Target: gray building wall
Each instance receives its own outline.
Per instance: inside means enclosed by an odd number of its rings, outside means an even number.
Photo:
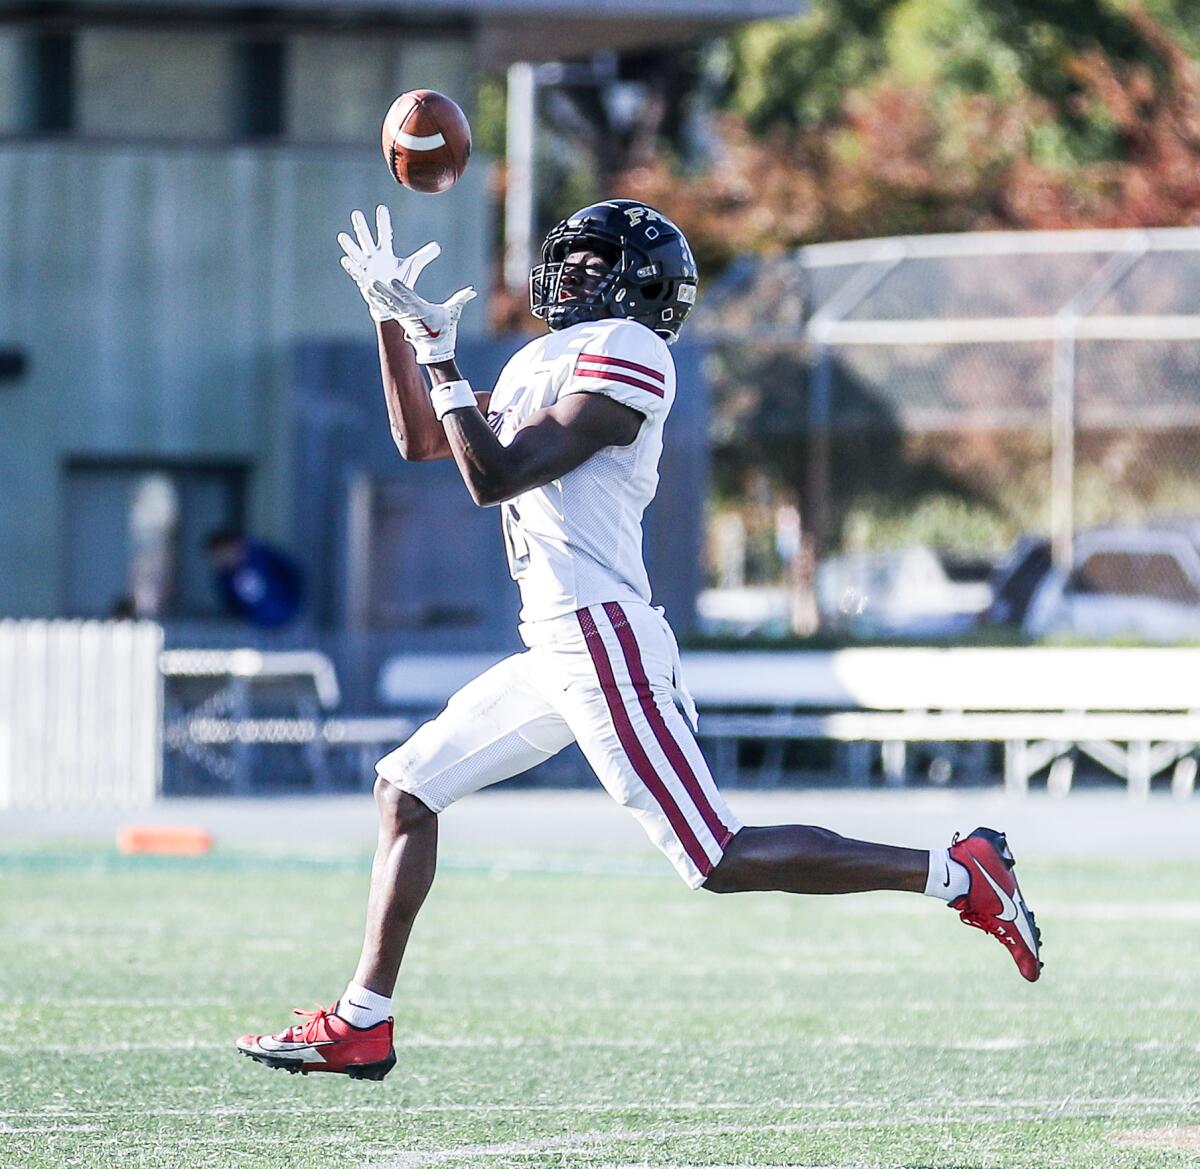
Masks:
[[[492,227],[487,158],[476,155],[458,187],[437,198],[411,194],[390,181],[376,145],[379,119],[396,93],[423,85],[452,93],[470,110],[480,62],[552,58],[611,46],[681,42],[751,18],[795,11],[789,0],[617,1],[605,5],[462,0],[432,6],[414,0],[343,0],[335,12],[318,0],[231,6],[216,0],[86,0],[45,10],[0,2],[0,347],[23,350],[28,371],[16,382],[0,382],[0,616],[103,615],[126,587],[132,546],[128,518],[134,496],[158,467],[168,470],[183,510],[178,537],[195,563],[204,527],[224,517],[285,545],[292,540],[295,352],[306,338],[361,344],[370,327],[357,294],[338,266],[337,232],[346,228],[351,208],[390,203],[403,247],[439,238],[444,255],[423,277],[422,291],[443,295],[468,282],[482,293],[463,319],[464,341],[480,334],[487,319]],[[177,614],[201,618],[214,612],[211,591],[191,577],[176,586]],[[552,37],[542,17],[555,13]],[[270,7],[270,21],[250,9]]]
[[[464,319],[464,336],[481,331],[487,315],[489,235],[486,158],[476,157],[455,189],[437,197],[412,194],[393,183],[375,149],[289,145],[220,147],[12,141],[0,144],[0,342],[25,350],[30,366],[24,379],[0,387],[0,615],[50,615],[63,611],[70,571],[88,572],[62,545],[67,468],[72,461],[144,459],[243,466],[248,477],[249,525],[264,536],[286,540],[291,496],[290,357],[295,341],[305,336],[361,338],[371,325],[358,293],[340,268],[336,234],[347,227],[350,210],[387,202],[393,211],[400,246],[440,239],[444,255],[422,278],[425,290],[443,295],[468,282],[483,294]]]

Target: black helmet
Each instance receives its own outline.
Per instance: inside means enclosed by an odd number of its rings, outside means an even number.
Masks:
[[[699,273],[689,245],[681,230],[661,213],[641,202],[616,198],[585,207],[554,226],[542,246],[542,263],[530,271],[531,312],[555,330],[608,317],[625,318],[641,322],[671,343],[695,301]],[[612,268],[585,300],[559,304],[559,290],[565,259],[569,253],[596,244],[601,254],[613,256]]]

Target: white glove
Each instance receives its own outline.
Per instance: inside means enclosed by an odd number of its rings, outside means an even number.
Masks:
[[[382,204],[376,208],[377,242],[373,239],[365,217],[359,209],[352,212],[351,219],[357,238],[357,243],[343,232],[336,237],[346,255],[341,260],[341,266],[354,280],[368,306],[372,318],[377,321],[392,319],[392,313],[371,289],[377,279],[385,283],[397,278],[411,287],[428,264],[440,254],[440,245],[435,242],[428,243],[409,256],[397,258],[393,250],[393,230],[388,208]]]
[[[390,315],[400,323],[408,341],[415,351],[417,364],[427,365],[452,359],[455,353],[457,325],[465,305],[477,295],[473,287],[461,288],[445,302],[438,304],[427,301],[415,293],[407,282],[394,278],[388,282],[376,281],[372,284],[372,292],[386,307]]]

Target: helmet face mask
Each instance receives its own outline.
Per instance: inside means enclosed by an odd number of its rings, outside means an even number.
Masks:
[[[542,249],[542,262],[530,271],[531,312],[555,331],[588,321],[615,318],[637,320],[671,343],[694,303],[698,276],[694,259],[683,233],[663,215],[644,204],[630,200],[611,200],[585,207],[557,225],[548,235]],[[604,258],[612,257],[610,269],[587,294],[564,301],[560,299],[567,257],[576,251],[593,251]]]

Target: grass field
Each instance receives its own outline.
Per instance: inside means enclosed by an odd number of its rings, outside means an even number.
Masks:
[[[420,924],[402,981],[395,1072],[381,1084],[270,1071],[234,1053],[231,1040],[246,1029],[278,1030],[290,1009],[337,995],[356,957],[368,857],[363,851],[303,865],[245,852],[187,861],[122,859],[97,845],[8,845],[0,851],[0,1166],[240,1167],[673,1166],[1138,1167],[1198,1164],[1200,1057],[1200,863],[1043,863],[1020,867],[1046,939],[1047,972],[1038,986],[1025,985],[999,946],[926,899],[886,894],[826,900],[765,896],[720,899],[686,891],[655,856],[593,874],[569,857],[524,867],[470,853],[449,854]]]

